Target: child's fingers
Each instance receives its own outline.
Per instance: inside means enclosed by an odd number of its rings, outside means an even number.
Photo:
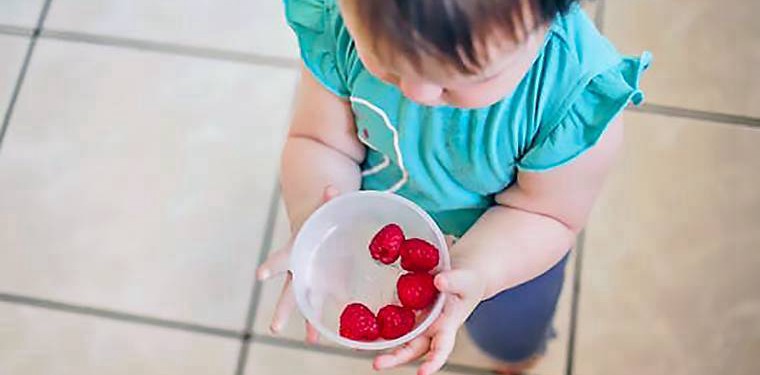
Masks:
[[[290,250],[292,246],[293,238],[281,248],[271,253],[265,262],[260,265],[257,270],[256,276],[259,281],[264,281],[275,275],[282,273],[288,270],[289,266]]]
[[[306,342],[310,344],[317,344],[319,340],[319,334],[317,330],[308,321],[305,321],[306,335]]]
[[[473,272],[462,270],[452,270],[450,271],[445,271],[436,275],[434,281],[436,288],[442,292],[457,295],[463,297],[469,297],[476,293],[481,292],[484,287],[482,278]]]
[[[295,238],[291,238],[284,246],[277,250],[272,252],[266,261],[258,267],[256,274],[257,279],[260,281],[266,280],[273,276],[287,271],[289,267],[290,256],[290,252]],[[338,196],[341,193],[337,190],[338,189],[329,184],[324,190],[322,199],[324,203]]]
[[[313,308],[313,312],[312,316],[317,320],[321,319],[324,301],[325,297],[321,295],[312,294],[312,298],[311,303]],[[305,339],[306,343],[311,344],[317,344],[319,340],[319,332],[309,321],[305,319],[304,321],[305,323],[306,335]]]
[[[378,356],[374,361],[373,366],[376,370],[389,369],[414,360],[422,356],[428,351],[430,343],[430,337],[423,335],[416,338],[404,345],[396,349],[391,353]]]
[[[476,273],[462,270],[440,272],[433,280],[435,287],[442,292],[448,294],[446,297],[446,303],[443,307],[443,312],[440,317],[441,323],[441,329],[447,330],[457,330],[465,321],[479,303],[484,290],[483,280]]]
[[[441,369],[446,362],[453,350],[455,341],[456,329],[452,330],[442,330],[438,331],[431,344],[431,350],[428,355],[428,359],[423,364],[418,371],[418,375],[430,375]]]
[[[440,316],[432,326],[436,336],[444,334],[447,332],[456,332],[465,322],[468,317],[477,305],[478,301],[470,299],[463,299],[456,296],[448,295],[443,310]]]
[[[323,203],[327,202],[332,199],[340,195],[340,191],[332,185],[329,185],[324,189],[323,194],[323,198],[322,196]]]
[[[277,334],[283,329],[296,305],[295,297],[291,289],[292,275],[288,273],[270,325],[270,330],[273,334]],[[266,261],[257,268],[256,276],[259,281],[263,281],[268,279],[275,275],[285,272],[289,270],[290,256],[292,246],[294,238],[291,238],[286,245],[276,251],[272,252]],[[339,191],[331,185],[326,187],[323,193],[323,201],[326,202],[338,195]],[[318,339],[318,335],[316,330],[311,325],[307,323],[307,341],[316,343]]]
[[[288,274],[274,312],[272,321],[270,325],[270,331],[274,334],[279,333],[286,324],[296,304],[295,297],[291,289],[292,276]]]
[[[456,242],[458,240],[457,237],[456,237],[452,235],[446,235],[445,238],[446,243],[448,248],[451,248]]]

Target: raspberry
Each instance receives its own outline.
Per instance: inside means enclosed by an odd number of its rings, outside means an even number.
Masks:
[[[386,264],[390,264],[394,262],[398,259],[400,253],[400,249],[405,237],[401,228],[396,224],[389,224],[384,227],[374,236],[369,245],[369,250],[372,258]]]
[[[431,305],[437,297],[438,291],[434,284],[434,277],[427,273],[416,272],[402,275],[397,282],[397,293],[402,305],[415,310],[421,310]]]
[[[415,314],[411,309],[396,305],[387,305],[379,310],[377,316],[380,334],[380,336],[384,339],[390,340],[398,338],[410,332],[414,328],[415,322]]]
[[[432,270],[438,265],[439,259],[439,251],[435,246],[424,240],[415,238],[405,240],[402,244],[400,252],[401,260],[401,267],[407,271],[418,272],[427,272]]]
[[[340,316],[340,325],[339,332],[340,336],[353,340],[360,341],[375,341],[379,336],[379,328],[377,320],[375,316],[369,308],[360,303],[353,303],[346,306]]]

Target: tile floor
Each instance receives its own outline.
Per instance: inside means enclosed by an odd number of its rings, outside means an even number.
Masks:
[[[277,162],[296,78],[296,44],[285,26],[279,0],[162,1],[2,0],[0,4],[0,117],[4,119],[0,150],[0,374],[328,374],[370,373],[368,356],[327,345],[309,348],[300,342],[304,329],[294,321],[280,338],[271,336],[266,329],[278,285],[254,286],[253,269],[271,247],[283,243],[288,231],[275,185]],[[606,0],[585,5],[606,34],[626,53],[652,50],[657,60],[645,80],[649,104],[627,113],[626,150],[600,200],[568,276],[555,323],[559,333],[537,375],[760,373],[760,291],[756,288],[760,266],[760,199],[756,187],[760,165],[760,76],[754,70],[760,63],[760,30],[751,15],[760,10],[753,0],[660,2],[652,0]],[[486,360],[463,334],[445,374],[487,373]],[[412,374],[411,367],[393,373]]]

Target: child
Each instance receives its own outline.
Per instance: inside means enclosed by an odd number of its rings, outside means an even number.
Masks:
[[[417,373],[427,375],[438,371],[450,355],[458,329],[464,325],[475,343],[498,362],[495,369],[505,374],[518,373],[532,367],[544,352],[562,283],[568,250],[583,227],[593,203],[621,145],[623,128],[619,114],[629,102],[640,103],[639,77],[650,61],[646,53],[640,58],[621,58],[573,0],[285,0],[286,17],[299,39],[304,67],[298,92],[294,116],[282,158],[282,189],[293,233],[319,205],[337,194],[360,189],[388,191],[409,198],[429,212],[445,233],[460,238],[451,248],[452,270],[435,276],[436,287],[449,296],[443,314],[427,333],[391,353],[380,355],[373,361],[376,369],[387,369],[426,356]],[[290,247],[286,245],[258,269],[259,280],[284,271]],[[287,281],[270,329],[280,331],[294,305]],[[307,340],[316,341],[316,331],[307,325]]]

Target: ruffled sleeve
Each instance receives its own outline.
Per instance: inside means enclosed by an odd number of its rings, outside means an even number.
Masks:
[[[337,60],[339,46],[336,35],[343,27],[334,0],[284,0],[285,14],[288,23],[295,33],[298,40],[302,59],[305,65],[318,81],[330,91],[341,97],[347,97],[349,93],[344,75],[339,71],[339,64]]]
[[[638,106],[645,98],[639,87],[640,78],[651,62],[651,55],[645,52],[640,58],[623,58],[620,63],[597,75],[580,82],[578,87],[568,97],[560,107],[554,119],[548,119],[540,128],[531,146],[520,159],[517,165],[519,170],[531,172],[541,172],[567,164],[595,145],[609,125],[630,102]]]

